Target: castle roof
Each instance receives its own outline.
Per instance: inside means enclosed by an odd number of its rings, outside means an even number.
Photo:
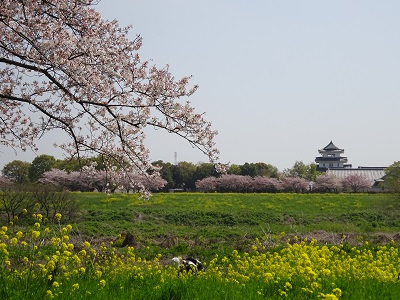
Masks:
[[[330,151],[335,150],[342,150],[342,151],[344,150],[337,147],[337,146],[333,144],[332,139],[331,142],[321,150],[326,150]]]
[[[382,167],[360,167],[358,168],[329,168],[327,171],[328,174],[332,174],[336,176],[339,180],[343,180],[345,178],[350,175],[357,174],[366,177],[369,181],[372,187],[375,183],[381,181],[385,174],[384,168]]]

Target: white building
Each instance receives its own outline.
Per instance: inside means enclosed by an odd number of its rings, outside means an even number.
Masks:
[[[320,157],[316,157],[315,161],[317,164],[317,170],[325,172],[326,171],[330,168],[351,168],[352,166],[351,164],[347,164],[348,160],[347,157],[343,157],[340,155],[344,153],[344,149],[341,149],[334,145],[332,141],[329,144],[322,149],[318,150],[318,151],[321,155]]]
[[[357,174],[361,175],[368,179],[371,184],[371,188],[377,188],[379,183],[383,181],[383,178],[385,174],[385,167],[364,167],[352,168],[352,164],[347,164],[348,158],[340,155],[344,153],[344,149],[341,149],[334,145],[332,140],[328,145],[318,151],[321,155],[320,157],[316,157],[315,161],[317,164],[317,170],[323,172],[335,175],[340,181],[350,175]]]

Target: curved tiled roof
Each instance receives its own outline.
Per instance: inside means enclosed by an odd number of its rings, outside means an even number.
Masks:
[[[337,146],[333,144],[332,139],[331,141],[328,145],[323,148],[323,150],[344,150],[337,147]]]

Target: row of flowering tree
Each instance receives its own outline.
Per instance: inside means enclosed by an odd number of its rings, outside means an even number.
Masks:
[[[82,171],[76,171],[68,172],[64,170],[54,169],[44,173],[42,177],[39,181],[45,184],[51,184],[61,186],[72,191],[102,191],[113,192],[117,190],[125,192],[136,191],[157,191],[163,188],[167,183],[167,181],[161,178],[158,173],[151,175],[144,175],[133,173],[122,172],[119,170],[97,170],[92,166],[84,167]]]
[[[260,176],[254,177],[229,174],[218,177],[209,177],[196,181],[196,190],[204,192],[292,192],[301,193],[309,191],[320,192],[337,192],[345,190],[346,191],[359,192],[368,190],[371,186],[371,184],[367,178],[359,174],[353,174],[348,176],[342,180],[331,174],[324,174],[317,176],[315,182],[311,182],[306,179],[298,177],[284,177],[281,179],[272,178]]]

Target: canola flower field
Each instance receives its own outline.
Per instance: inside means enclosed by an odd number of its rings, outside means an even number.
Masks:
[[[0,231],[0,299],[7,299],[256,299],[400,299],[400,283],[398,279],[400,257],[399,248],[394,242],[384,246],[372,246],[366,243],[361,247],[354,247],[318,245],[315,240],[307,240],[299,241],[295,238],[279,249],[268,249],[257,238],[249,251],[241,253],[235,250],[228,256],[221,257],[217,256],[205,263],[205,270],[197,273],[180,272],[174,267],[166,262],[160,254],[149,260],[136,256],[134,247],[127,247],[124,251],[113,246],[112,242],[94,247],[87,241],[77,244],[71,244],[69,234],[72,229],[71,225],[47,227],[40,214],[33,214],[35,224],[23,232],[12,226],[1,226]],[[61,214],[56,214],[57,221],[62,218]]]
[[[170,263],[171,257],[160,253],[154,253],[149,245],[144,248],[151,254],[145,256],[133,246],[121,247],[114,241],[95,243],[77,238],[74,226],[63,221],[64,217],[59,213],[55,214],[54,220],[47,220],[41,213],[24,211],[29,224],[21,226],[14,222],[0,226],[0,299],[358,299],[400,299],[400,258],[399,247],[394,240],[384,245],[374,245],[364,241],[356,246],[346,243],[346,236],[341,237],[343,242],[333,245],[319,243],[313,239],[300,238],[283,232],[279,234],[279,240],[286,241],[279,245],[272,247],[261,238],[254,238],[247,250],[235,249],[223,255],[216,253],[203,262],[205,267],[203,271],[186,273],[180,271]]]

